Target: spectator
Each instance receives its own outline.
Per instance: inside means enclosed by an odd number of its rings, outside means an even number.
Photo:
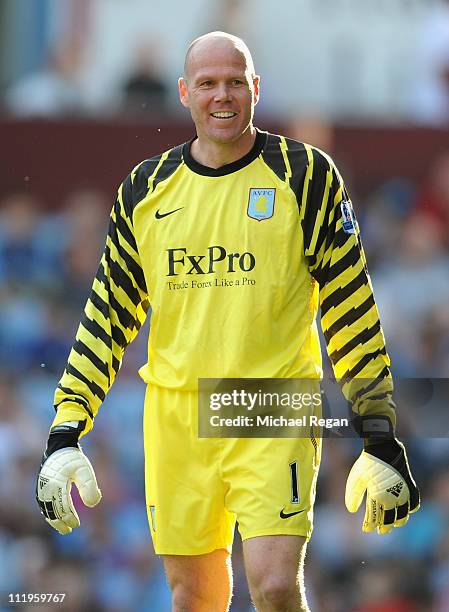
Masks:
[[[122,106],[124,111],[129,115],[136,115],[141,118],[145,116],[152,118],[159,116],[167,111],[167,100],[168,88],[162,76],[160,53],[159,48],[154,44],[141,43],[136,49],[134,63],[132,70],[125,80],[122,87],[123,93],[123,99]]]
[[[445,311],[449,302],[449,285],[442,280],[447,277],[449,269],[449,255],[444,251],[442,228],[435,220],[421,213],[412,216],[406,222],[398,242],[396,260],[385,264],[373,275],[379,309],[384,325],[384,330],[396,373],[403,376],[416,376],[429,375],[428,368],[425,373],[419,369],[420,363],[419,330],[430,313],[436,309]],[[446,376],[441,368],[444,358],[435,371],[431,372],[432,376]]]
[[[419,122],[432,125],[449,125],[449,0],[439,0],[426,9],[426,17],[422,23],[422,28],[415,45],[416,55],[411,61],[416,67],[409,100],[411,118]]]
[[[439,226],[444,246],[449,250],[449,150],[435,160],[431,168],[430,176],[427,183],[418,195],[417,200],[417,211],[435,220]]]
[[[81,114],[83,107],[82,94],[77,82],[79,63],[79,51],[76,47],[66,44],[62,44],[50,52],[46,62],[41,69],[22,77],[7,90],[5,98],[5,107],[10,114],[19,117],[44,117],[49,118],[77,114]]]

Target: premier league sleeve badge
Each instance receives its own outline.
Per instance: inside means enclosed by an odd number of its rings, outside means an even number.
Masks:
[[[343,229],[345,233],[350,234],[356,234],[356,222],[352,206],[351,200],[343,200],[341,203],[342,223]]]

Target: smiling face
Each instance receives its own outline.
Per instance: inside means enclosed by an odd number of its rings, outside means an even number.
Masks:
[[[255,75],[250,55],[246,48],[239,48],[238,41],[222,36],[207,35],[198,40],[191,48],[186,59],[185,77],[179,80],[179,91],[182,104],[189,109],[196,127],[199,143],[207,146],[234,145],[238,147],[252,141],[253,135],[252,125],[254,106],[257,102],[259,93],[259,77]]]

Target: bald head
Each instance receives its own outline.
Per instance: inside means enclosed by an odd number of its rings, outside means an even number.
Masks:
[[[256,133],[253,123],[254,108],[259,98],[259,89],[260,77],[254,73],[254,64],[248,47],[241,39],[223,32],[211,32],[196,39],[190,44],[186,55],[184,76],[178,79],[178,87],[181,104],[190,111],[192,119],[195,125],[198,139],[192,145],[194,150],[200,148],[203,154],[203,164],[207,160],[210,166],[220,160],[219,165],[223,165],[245,155],[253,145]],[[209,154],[213,148],[214,155]],[[197,150],[197,158],[201,159]]]
[[[255,75],[254,63],[250,51],[246,44],[242,39],[231,34],[219,31],[208,33],[197,38],[192,41],[189,46],[186,53],[184,65],[184,78],[188,80],[191,64],[198,58],[207,56],[208,50],[212,48],[216,50],[221,48],[225,51],[232,49],[239,51],[245,59],[247,69],[252,77]]]

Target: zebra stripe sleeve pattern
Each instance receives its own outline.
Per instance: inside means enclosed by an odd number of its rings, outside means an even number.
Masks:
[[[312,277],[318,283],[321,314],[321,324],[328,353],[336,379],[340,382],[344,394],[356,414],[386,414],[395,422],[395,407],[392,397],[393,386],[388,356],[358,227],[349,196],[342,179],[331,158],[314,147],[302,144],[299,150],[295,143],[287,153],[292,168],[297,155],[307,156],[306,172],[295,187],[304,237],[304,251]]]
[[[125,348],[133,341],[146,318],[149,307],[147,287],[134,235],[132,217],[135,200],[142,188],[139,171],[135,168],[119,188],[116,201],[112,209],[105,247],[73,346],[64,372],[55,393],[55,409],[63,407],[64,419],[87,420],[83,435],[91,429],[98,410],[120,369]]]

